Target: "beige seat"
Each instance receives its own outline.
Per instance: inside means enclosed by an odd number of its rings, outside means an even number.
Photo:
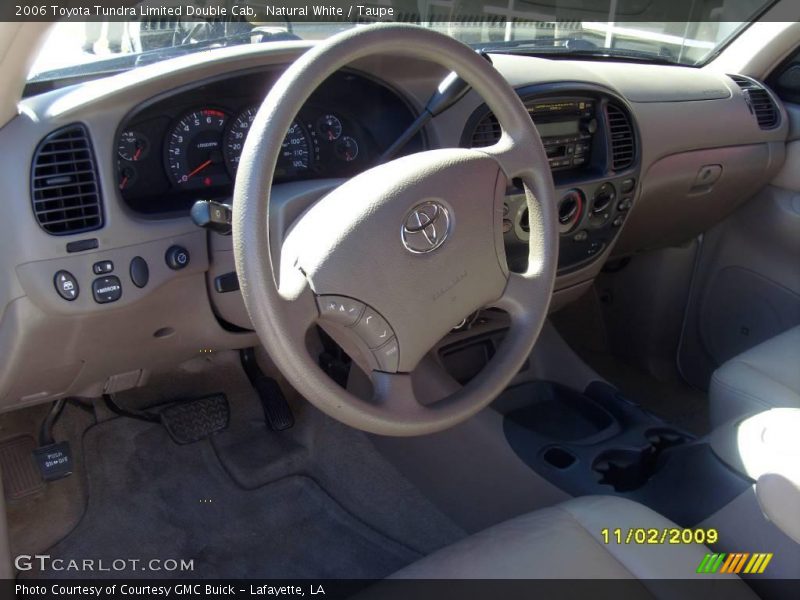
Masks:
[[[756,346],[726,362],[714,372],[710,387],[710,414],[712,425],[717,426],[727,421],[744,415],[779,407],[800,408],[800,325]]]
[[[714,585],[724,586],[725,598],[755,598],[750,588],[734,576],[697,574],[697,568],[709,551],[704,545],[658,544],[648,545],[605,543],[601,533],[603,529],[621,528],[624,536],[628,528],[673,528],[677,525],[642,505],[619,497],[603,496],[588,496],[575,499],[513,519],[474,535],[441,550],[401,570],[392,578],[415,579],[598,579],[618,578],[642,580],[644,597],[685,597],[685,587],[678,596],[665,580],[699,578],[721,578],[735,581],[716,581]]]

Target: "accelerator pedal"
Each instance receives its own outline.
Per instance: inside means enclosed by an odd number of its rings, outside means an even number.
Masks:
[[[240,350],[240,358],[245,374],[258,395],[262,405],[267,425],[272,431],[283,431],[292,427],[295,422],[291,409],[283,394],[277,381],[265,375],[261,370],[257,363],[255,352],[253,348],[248,348]]]
[[[194,400],[181,402],[168,407],[160,412],[160,420],[174,441],[179,444],[183,445],[199,441],[228,427],[230,416],[230,411],[227,399],[224,394],[214,394]]]

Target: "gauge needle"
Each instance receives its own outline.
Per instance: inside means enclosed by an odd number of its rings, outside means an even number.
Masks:
[[[133,161],[134,161],[138,160],[141,155],[142,152],[142,148],[140,146],[136,151],[133,157]]]
[[[124,176],[119,185],[119,186],[121,190],[125,188],[129,180],[129,178],[128,176]]]
[[[191,172],[186,176],[186,180],[192,177],[206,168],[212,164],[212,160],[207,160]]]

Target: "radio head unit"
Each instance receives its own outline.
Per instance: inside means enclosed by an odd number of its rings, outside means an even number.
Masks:
[[[528,105],[528,110],[541,137],[552,171],[582,168],[590,163],[593,138],[598,126],[595,114],[595,99],[554,99],[538,101]]]

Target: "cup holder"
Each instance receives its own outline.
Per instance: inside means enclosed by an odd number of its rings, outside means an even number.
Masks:
[[[577,460],[576,456],[567,450],[559,446],[554,446],[549,448],[544,452],[543,457],[544,461],[550,465],[558,469],[565,469],[573,465]]]
[[[644,485],[656,474],[663,462],[659,460],[663,452],[670,448],[683,444],[691,440],[690,436],[668,428],[654,428],[644,432],[648,444],[642,448],[614,448],[603,452],[592,462],[592,469],[601,475],[599,482],[602,485],[608,485],[618,492],[625,492],[638,489]]]

